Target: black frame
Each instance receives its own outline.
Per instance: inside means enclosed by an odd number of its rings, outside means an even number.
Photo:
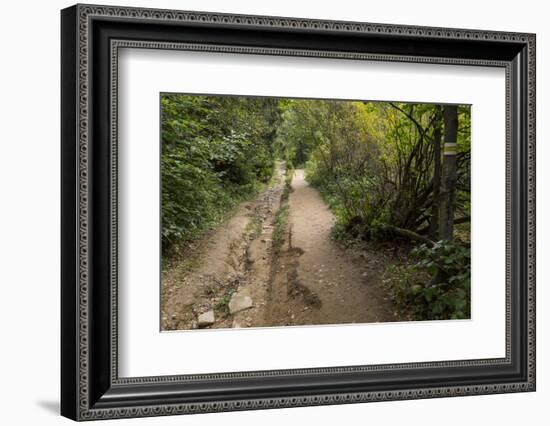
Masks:
[[[83,5],[76,5],[61,12],[62,150],[62,239],[61,334],[61,414],[75,420],[144,416],[404,399],[525,391],[535,391],[535,35],[527,34],[297,19]],[[330,367],[315,369],[118,379],[117,369],[116,284],[116,119],[117,49],[122,47],[210,50],[281,55],[315,56],[394,61],[496,66],[506,68],[507,74],[507,327],[507,356],[501,359],[367,366]]]

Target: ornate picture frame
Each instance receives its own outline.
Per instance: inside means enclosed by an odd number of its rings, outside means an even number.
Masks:
[[[62,268],[61,299],[62,339],[61,414],[75,420],[86,420],[272,408],[516,392],[535,391],[535,35],[531,34],[240,15],[87,5],[76,5],[61,12],[62,90],[62,186]],[[460,65],[480,65],[506,69],[506,206],[506,356],[502,358],[394,364],[360,365],[301,369],[122,378],[118,375],[117,268],[117,126],[118,50],[124,47],[171,50],[189,50],[232,53]]]

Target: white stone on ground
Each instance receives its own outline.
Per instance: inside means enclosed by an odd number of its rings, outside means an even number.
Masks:
[[[198,318],[198,326],[201,327],[205,327],[211,325],[215,323],[215,317],[214,312],[215,311],[211,310],[206,312],[199,315]]]
[[[250,296],[237,293],[234,293],[232,296],[230,301],[228,305],[229,307],[230,315],[252,307],[253,306],[253,302]]]

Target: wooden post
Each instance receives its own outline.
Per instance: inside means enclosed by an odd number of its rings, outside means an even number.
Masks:
[[[454,228],[454,216],[456,192],[457,170],[456,148],[458,124],[458,107],[455,105],[444,105],[444,125],[445,129],[444,138],[444,147],[442,169],[440,205],[439,212],[439,239],[442,240],[452,241]]]
[[[437,117],[435,122],[434,137],[433,143],[434,145],[434,164],[433,187],[433,196],[431,217],[429,227],[429,238],[434,241],[438,241],[439,225],[440,189],[441,191],[441,141],[442,137],[441,128],[441,119],[442,117],[441,106],[437,105]]]

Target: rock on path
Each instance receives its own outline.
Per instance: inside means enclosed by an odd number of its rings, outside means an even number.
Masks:
[[[206,312],[199,315],[198,318],[198,326],[201,327],[206,327],[214,324],[215,322],[215,315],[213,310],[211,310]]]
[[[230,314],[234,314],[243,310],[251,308],[253,306],[253,302],[250,296],[238,293],[234,293],[232,296],[228,306],[229,308]]]

